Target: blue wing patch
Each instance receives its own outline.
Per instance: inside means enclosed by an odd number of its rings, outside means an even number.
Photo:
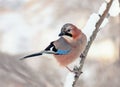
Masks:
[[[59,55],[64,55],[69,53],[71,51],[69,50],[65,50],[57,49],[56,53]]]
[[[55,45],[53,43],[55,42],[51,42],[49,46],[44,50],[47,51],[51,51],[55,52],[56,55],[64,55],[69,53],[70,52],[70,48],[69,50],[66,50],[56,49]]]

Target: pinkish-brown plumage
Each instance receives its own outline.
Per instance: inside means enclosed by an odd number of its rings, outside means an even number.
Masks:
[[[61,30],[61,33],[59,34],[60,38],[58,40],[51,42],[51,44],[44,50],[38,53],[33,54],[26,56],[23,58],[21,59],[23,59],[36,56],[41,55],[44,53],[49,54],[53,54],[56,59],[59,63],[60,65],[65,66],[66,66],[71,63],[77,58],[80,56],[84,49],[86,45],[87,39],[86,40],[86,35],[74,25],[69,23],[68,23],[64,25],[63,26]]]
[[[54,55],[57,60],[60,64],[60,65],[65,66],[66,66],[71,63],[77,58],[78,58],[84,49],[86,45],[87,40],[85,34],[82,33],[81,30],[80,30],[72,24],[67,24],[62,27],[65,27],[61,29],[64,29],[60,31],[63,32],[64,32],[68,30],[69,28],[70,30],[71,35],[72,33],[72,37],[68,37],[63,35],[61,38],[56,41],[54,41],[54,44],[57,49],[63,49],[61,50],[70,49],[72,50],[67,54],[65,55]]]

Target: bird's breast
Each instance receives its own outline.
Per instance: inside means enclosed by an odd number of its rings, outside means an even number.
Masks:
[[[65,66],[66,66],[72,62],[77,58],[80,56],[82,50],[78,47],[76,46],[72,47],[72,48],[68,54],[62,55],[54,55],[54,56],[59,63],[60,65]]]
[[[54,56],[59,63],[60,65],[65,66],[66,66],[71,63],[77,58],[78,58],[83,51],[86,45],[86,39],[84,38],[78,38],[77,40],[71,41],[67,41],[63,38],[60,39],[55,43],[58,48],[61,49],[62,47],[62,50],[70,49],[70,52],[68,54],[62,55],[54,55]]]

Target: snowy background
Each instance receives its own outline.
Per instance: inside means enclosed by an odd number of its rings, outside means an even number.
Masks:
[[[57,39],[61,28],[65,23],[73,23],[83,31],[89,36],[91,32],[91,28],[88,30],[84,30],[86,29],[85,25],[86,25],[89,18],[92,13],[97,13],[99,8],[103,4],[104,0],[90,0],[92,1],[86,0],[0,0],[0,60],[1,58],[0,65],[0,86],[3,87],[62,87],[68,72],[69,71],[62,67],[57,64],[55,59],[51,56],[43,56],[25,60],[26,61],[20,61],[19,59],[24,56],[28,54],[38,52],[43,49],[52,41]],[[83,73],[78,84],[81,87],[120,87],[119,80],[120,82],[120,68],[119,70],[120,64],[120,57],[119,53],[120,45],[120,17],[118,13],[120,11],[119,4],[118,0],[115,0],[115,3],[113,7],[110,11],[112,17],[110,17],[108,22],[104,28],[100,31],[89,52],[83,71]],[[102,10],[99,10],[99,14],[100,12]]]

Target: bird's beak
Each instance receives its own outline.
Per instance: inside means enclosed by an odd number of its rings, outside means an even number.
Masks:
[[[66,33],[62,32],[58,35],[61,36],[66,35],[64,34]]]

